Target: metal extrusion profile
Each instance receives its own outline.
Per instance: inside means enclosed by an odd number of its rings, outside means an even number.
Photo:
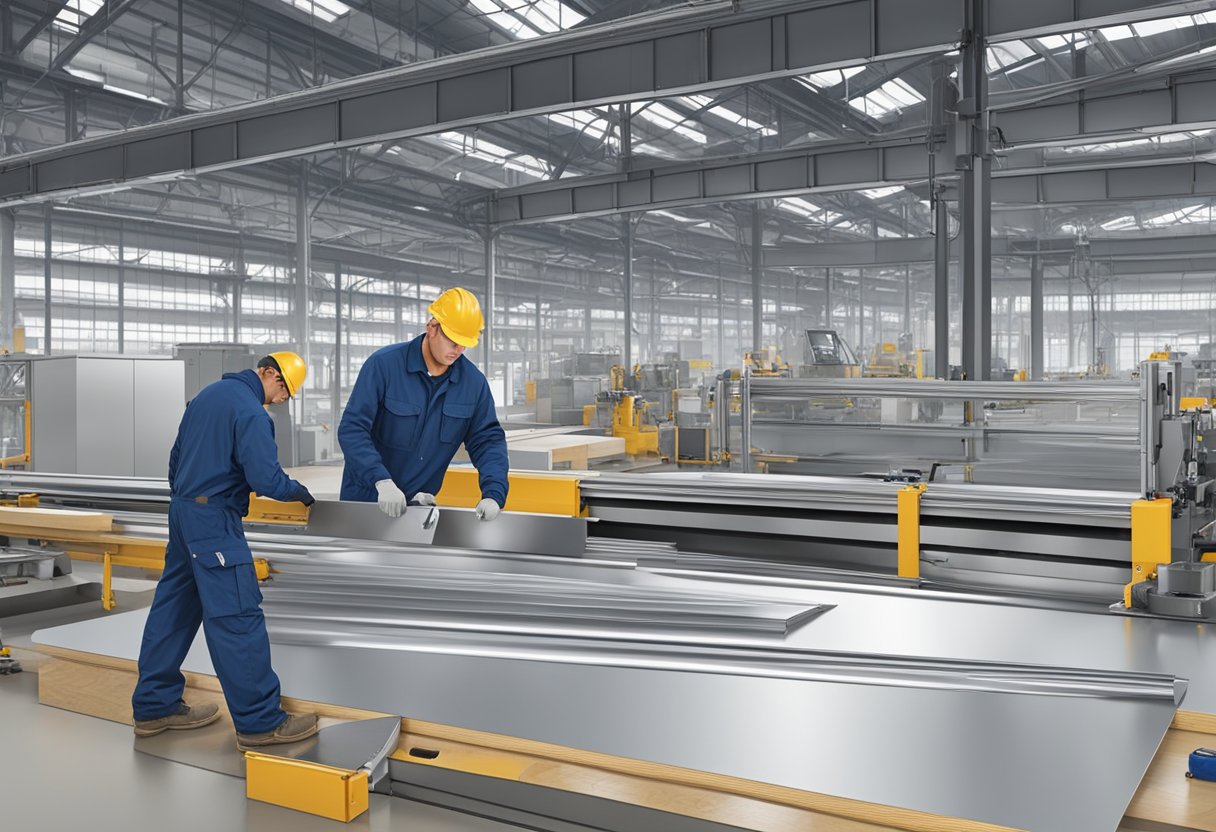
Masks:
[[[357,539],[369,539],[412,544],[431,544],[436,534],[436,530],[442,518],[437,507],[410,506],[398,517],[388,517],[375,503],[363,502],[318,500],[310,508],[307,529],[309,535],[334,538]]]
[[[587,550],[587,518],[534,513],[502,512],[492,521],[480,521],[472,509],[443,507],[433,542],[436,546],[493,551],[513,552],[541,555],[579,557]]]

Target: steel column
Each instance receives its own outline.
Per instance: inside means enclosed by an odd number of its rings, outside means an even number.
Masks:
[[[15,214],[8,210],[0,210],[0,344],[13,347],[16,318],[15,281]]]
[[[1042,258],[1039,254],[1031,257],[1031,285],[1030,289],[1031,323],[1031,380],[1039,381],[1043,379],[1044,367],[1044,274]]]
[[[935,313],[934,330],[934,357],[935,377],[942,379],[949,379],[950,333],[949,240],[949,220],[948,205],[939,192],[935,202],[934,272],[935,277],[934,304]]]
[[[633,274],[634,230],[631,214],[624,214],[623,221],[624,257],[623,278],[624,326],[623,365],[628,375],[633,365],[632,354],[633,302]]]
[[[117,279],[117,337],[118,351],[121,355],[125,350],[125,235],[123,226],[121,222],[118,231],[118,256]]]
[[[52,329],[52,205],[48,202],[45,207],[44,220],[44,336],[43,355],[51,355]]]
[[[334,272],[335,332],[333,363],[331,378],[331,425],[337,427],[341,405],[341,393],[343,366],[342,347],[342,300],[343,288],[341,264],[335,263]]]
[[[985,0],[969,0],[967,7],[967,30],[962,51],[962,98],[959,102],[959,124],[962,142],[958,163],[962,170],[959,192],[963,243],[962,280],[962,363],[966,378],[973,380],[989,379],[991,374],[991,159],[988,141],[988,102],[985,25]]]
[[[752,205],[751,247],[750,251],[751,263],[752,291],[752,349],[757,351],[763,348],[762,317],[763,313],[762,286],[762,218],[760,204]]]
[[[484,237],[484,253],[486,282],[485,291],[486,297],[483,311],[485,324],[482,340],[484,347],[482,355],[483,372],[488,380],[492,374],[491,368],[494,357],[494,316],[496,305],[496,234],[487,228]],[[504,377],[504,401],[506,401],[506,381]]]
[[[296,341],[306,367],[311,367],[311,342],[309,302],[312,265],[311,260],[311,214],[308,197],[309,185],[309,166],[307,161],[301,161],[299,168],[299,179],[296,197],[296,276],[294,312]],[[299,413],[302,421],[307,387],[300,389],[297,398]]]

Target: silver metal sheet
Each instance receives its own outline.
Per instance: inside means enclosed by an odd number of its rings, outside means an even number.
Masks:
[[[443,507],[433,542],[436,546],[557,556],[581,556],[586,552],[587,519],[564,516],[515,512],[502,512],[492,521],[479,521],[473,510]]]
[[[233,725],[226,713],[219,720],[211,725],[186,731],[166,731],[153,737],[135,738],[133,747],[137,752],[207,770],[240,778],[245,776],[245,755],[237,747]]]
[[[397,518],[388,517],[375,503],[350,501],[317,500],[310,509],[307,534],[335,538],[380,540],[414,544],[428,544],[433,541],[440,518],[440,510],[434,507],[410,506]]]
[[[305,647],[275,643],[274,658],[286,694],[438,722],[872,802],[1044,832],[1114,829],[1173,716],[1172,700],[1002,694],[588,666],[567,662],[508,660],[412,651],[407,643],[390,650],[351,646]],[[135,612],[37,634],[37,640],[65,647],[134,656],[145,616]],[[187,659],[187,670],[212,672],[201,640]]]

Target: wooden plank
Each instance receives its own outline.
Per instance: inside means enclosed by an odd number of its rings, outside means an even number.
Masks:
[[[113,526],[113,516],[102,512],[37,508],[0,507],[0,524],[49,531],[76,531],[109,532]]]
[[[1127,818],[1150,821],[1159,824],[1172,824],[1184,829],[1216,832],[1216,783],[1190,780],[1184,776],[1188,766],[1188,756],[1195,748],[1213,745],[1213,737],[1209,734],[1171,729],[1166,735],[1126,813]]]

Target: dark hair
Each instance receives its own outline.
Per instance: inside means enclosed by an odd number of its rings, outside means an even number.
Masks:
[[[273,369],[277,372],[281,374],[281,370],[280,366],[275,358],[269,355],[267,355],[260,359],[256,367],[260,369],[268,367]]]

